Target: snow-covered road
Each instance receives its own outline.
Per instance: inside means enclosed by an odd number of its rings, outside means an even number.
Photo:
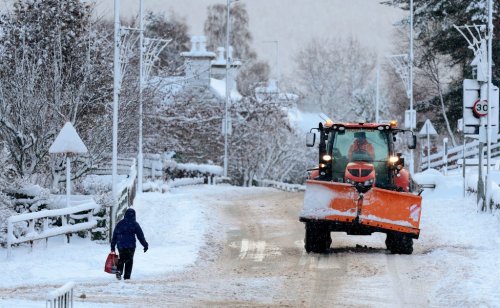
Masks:
[[[413,255],[391,255],[385,248],[383,233],[370,236],[350,236],[332,233],[333,242],[328,255],[306,254],[303,248],[304,226],[298,220],[303,193],[288,193],[266,188],[244,188],[225,186],[198,186],[178,188],[166,194],[150,193],[140,196],[135,205],[138,217],[151,247],[146,254],[137,250],[131,282],[116,282],[112,276],[102,272],[103,263],[109,247],[86,241],[76,241],[68,246],[50,239],[48,248],[37,247],[31,252],[26,248],[15,248],[15,260],[0,260],[4,274],[0,282],[0,307],[10,307],[14,304],[29,307],[39,306],[46,292],[70,280],[77,281],[76,296],[86,295],[84,300],[79,298],[76,307],[92,307],[97,303],[103,307],[202,306],[371,306],[492,307],[500,306],[500,228],[498,216],[476,212],[473,196],[462,199],[461,182],[458,176],[439,177],[437,189],[423,192],[424,198],[420,239],[415,240]]]

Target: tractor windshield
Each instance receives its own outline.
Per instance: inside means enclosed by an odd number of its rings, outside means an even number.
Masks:
[[[334,181],[342,182],[347,163],[357,161],[362,161],[370,163],[374,165],[376,171],[378,183],[388,182],[388,175],[387,160],[389,156],[389,148],[388,135],[386,131],[381,131],[377,129],[372,130],[351,128],[353,129],[348,128],[343,131],[333,131],[329,134],[327,150],[332,154],[332,176]]]

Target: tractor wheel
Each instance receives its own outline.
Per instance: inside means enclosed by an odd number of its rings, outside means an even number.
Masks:
[[[385,241],[387,249],[391,251],[391,253],[396,254],[412,254],[413,250],[413,239],[410,237],[406,235],[400,234],[396,234],[389,233],[387,236],[386,241]]]
[[[327,251],[330,246],[332,241],[330,231],[326,228],[320,224],[312,222],[307,222],[305,228],[305,249],[307,253],[313,252],[314,253],[323,253]]]

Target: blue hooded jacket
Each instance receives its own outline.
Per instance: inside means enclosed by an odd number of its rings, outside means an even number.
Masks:
[[[136,248],[136,236],[139,241],[144,248],[148,248],[148,244],[145,238],[142,230],[140,226],[136,221],[136,215],[135,210],[130,208],[126,210],[126,211],[123,219],[117,224],[113,233],[111,244],[111,250],[115,250],[115,245],[117,245],[118,249],[132,248]]]

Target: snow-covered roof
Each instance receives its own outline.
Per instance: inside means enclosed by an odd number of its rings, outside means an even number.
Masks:
[[[49,153],[86,153],[89,151],[79,136],[71,122],[66,122],[65,124],[52,144],[49,149]]]
[[[226,66],[225,49],[224,47],[218,47],[217,50],[217,55],[216,59],[211,61],[212,66]],[[238,67],[242,65],[241,61],[233,59],[232,55],[233,51],[233,47],[231,45],[229,48],[229,53],[230,63],[231,67]]]
[[[302,111],[296,108],[288,108],[288,116],[292,125],[302,132],[309,132],[311,128],[318,127],[318,123],[325,121],[321,117],[319,112],[310,112]]]
[[[287,100],[292,100],[294,101],[299,99],[299,96],[293,93],[281,92],[279,88],[276,80],[270,79],[267,86],[257,87],[255,90],[256,95],[257,99],[261,102],[267,99],[272,98],[270,99]]]
[[[216,93],[219,97],[224,98],[226,97],[226,83],[225,79],[219,80],[220,79],[211,78],[210,81],[210,85],[211,87]],[[232,89],[230,96],[232,100],[238,101],[242,99],[242,95],[236,90],[238,89]]]

